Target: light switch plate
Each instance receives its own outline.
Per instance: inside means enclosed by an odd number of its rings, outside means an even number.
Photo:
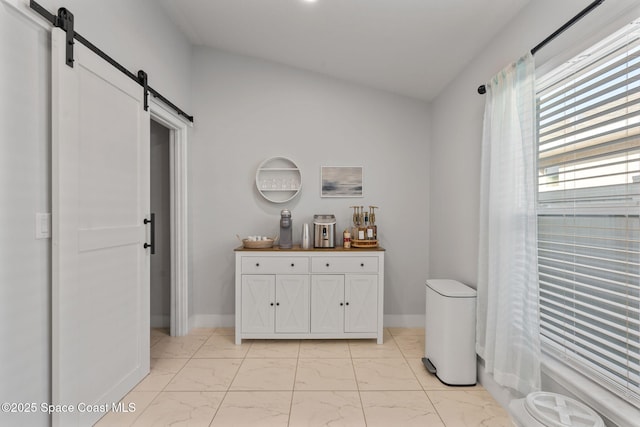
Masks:
[[[51,213],[36,213],[35,220],[35,239],[45,239],[51,237]]]

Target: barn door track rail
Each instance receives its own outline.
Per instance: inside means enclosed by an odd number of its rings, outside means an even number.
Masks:
[[[131,72],[74,30],[74,16],[67,8],[59,8],[57,15],[52,14],[34,0],[30,0],[30,8],[32,9],[55,27],[60,28],[66,32],[66,64],[70,67],[74,67],[74,45],[76,40],[133,80],[142,86],[144,91],[144,110],[148,111],[148,93],[150,93],[181,116],[192,122],[194,121],[193,116],[188,114],[171,102],[157,91],[148,85],[148,76],[145,71],[139,70],[137,74]]]

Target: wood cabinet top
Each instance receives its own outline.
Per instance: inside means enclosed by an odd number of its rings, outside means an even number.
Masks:
[[[330,248],[317,248],[303,249],[298,245],[293,245],[293,247],[289,249],[282,249],[278,246],[274,246],[271,248],[254,249],[256,248],[245,248],[242,246],[235,248],[234,251],[239,252],[307,252],[320,253],[324,252],[326,253],[341,252],[345,253],[354,252],[362,253],[363,252],[376,252],[385,251],[385,249],[381,247],[369,248],[354,248],[354,247],[346,249],[342,247]]]

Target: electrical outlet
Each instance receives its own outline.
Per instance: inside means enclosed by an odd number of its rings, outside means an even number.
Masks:
[[[36,213],[35,220],[35,239],[45,239],[51,237],[51,213]]]

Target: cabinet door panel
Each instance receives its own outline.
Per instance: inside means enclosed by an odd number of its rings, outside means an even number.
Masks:
[[[344,333],[344,275],[312,275],[311,280],[311,333]]]
[[[275,276],[271,275],[242,275],[242,331],[250,333],[273,333],[274,329],[275,297]]]
[[[310,320],[309,313],[309,275],[278,275],[276,278],[276,318],[275,331],[281,333],[308,333]]]
[[[377,328],[377,306],[378,302],[377,279],[377,275],[347,275],[345,278],[345,302],[349,304],[345,306],[345,332],[376,332]]]

